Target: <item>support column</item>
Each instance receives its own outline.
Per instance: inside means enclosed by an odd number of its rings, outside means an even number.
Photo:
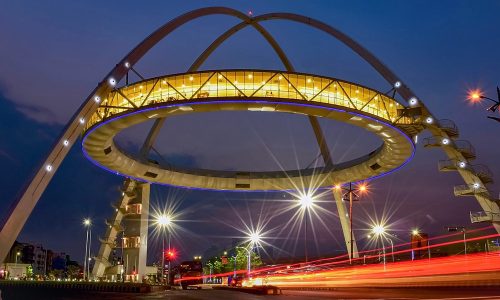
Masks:
[[[115,212],[111,220],[106,222],[108,226],[104,239],[100,239],[101,243],[99,253],[95,260],[95,264],[92,273],[95,278],[99,278],[105,276],[117,275],[118,268],[112,268],[113,266],[109,259],[113,249],[115,249],[120,252],[120,257],[124,266],[124,275],[135,275],[140,282],[145,274],[146,276],[147,251],[150,187],[150,183],[141,183],[133,180],[127,179],[124,183],[121,197],[115,205]],[[118,234],[122,231],[122,235]]]
[[[140,281],[146,275],[147,255],[148,232],[149,220],[149,212],[150,190],[150,183],[141,183],[140,185],[142,200],[141,199],[142,206],[139,225],[140,244],[139,248],[138,257],[138,274]]]
[[[125,180],[122,187],[122,193],[117,203],[113,204],[115,211],[111,219],[106,221],[107,227],[104,238],[99,239],[101,243],[98,254],[95,259],[95,263],[92,272],[93,278],[99,278],[105,275],[106,268],[110,267],[112,263],[108,261],[113,249],[121,247],[122,239],[118,235],[123,229],[121,226],[122,220],[127,211],[126,207],[128,203],[135,195],[136,182],[132,180]]]
[[[351,257],[351,242],[350,229],[349,216],[346,208],[344,203],[342,199],[342,190],[332,189],[335,200],[340,221],[349,257]],[[356,240],[353,233],[352,244],[353,252],[352,258],[358,258],[359,256]]]

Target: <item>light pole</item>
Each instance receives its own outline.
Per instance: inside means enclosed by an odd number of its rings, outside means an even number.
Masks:
[[[467,255],[467,248],[466,235],[466,231],[465,227],[462,227],[463,236],[464,248],[464,254]]]
[[[89,271],[89,267],[90,261],[89,263],[90,253],[90,247],[89,243],[91,239],[91,227],[92,223],[90,218],[87,218],[83,220],[83,224],[86,228],[86,240],[85,247],[84,268],[83,280],[88,280],[89,274],[88,276]]]
[[[245,247],[236,246],[236,248],[239,248],[245,250],[247,253],[247,276],[250,277],[251,267],[251,250]],[[250,244],[249,247],[252,247]]]
[[[497,111],[500,105],[500,89],[497,85],[497,96],[498,100],[497,100],[484,96],[480,90],[474,90],[469,92],[468,99],[472,101],[470,102],[476,103],[474,102],[479,102],[483,99],[489,100],[490,101],[494,103],[494,104],[487,109],[488,111],[495,112]],[[497,121],[500,122],[500,118],[496,117],[495,117],[490,116],[486,117]]]
[[[237,254],[235,250],[235,253],[233,257],[234,263],[233,274],[233,278],[237,277],[236,276],[236,274],[237,260],[236,262],[237,258]]]
[[[376,237],[380,237],[382,242],[383,255],[383,259],[384,267],[385,269],[386,263],[386,254],[385,249],[384,238],[386,238],[390,241],[392,248],[392,258],[394,263],[394,249],[392,240],[386,237],[385,235],[387,234],[386,231],[385,227],[382,225],[376,225],[372,228],[372,232]]]
[[[395,262],[394,253],[394,247],[392,239],[388,238],[387,238],[389,241],[391,245],[391,250],[392,262]]]
[[[345,201],[349,201],[349,220],[350,240],[349,245],[350,243],[350,251],[349,260],[352,265],[352,260],[354,256],[354,249],[353,244],[354,240],[353,235],[353,201],[359,201],[359,196],[357,192],[363,193],[366,192],[367,188],[365,184],[360,184],[357,188],[353,188],[352,184],[350,181],[348,187],[342,188],[339,184],[334,187],[337,189],[341,189],[345,192],[342,199]]]
[[[236,246],[236,248],[240,248],[245,250],[247,253],[247,276],[250,277],[251,267],[251,254],[255,245],[259,245],[261,241],[261,239],[260,232],[256,231],[254,232],[250,232],[248,235],[248,240],[247,238],[248,244],[248,248],[246,247]]]
[[[306,264],[308,261],[307,240],[307,234],[308,214],[309,210],[312,206],[315,200],[312,194],[308,193],[305,194],[300,196],[299,201],[301,207],[304,211],[305,220],[304,241],[305,260]]]
[[[17,267],[18,261],[18,256],[22,255],[21,254],[19,250],[18,252],[17,250],[15,258],[15,263]]]
[[[126,270],[125,268],[124,251],[124,247],[125,239],[124,235],[125,229],[123,225],[121,228],[122,237],[121,238],[121,258],[120,256],[121,269],[120,273],[122,282],[125,282],[125,274]]]
[[[420,229],[414,229],[411,231],[412,241],[411,245],[412,249],[411,253],[412,257],[412,261],[415,260],[415,250],[413,250],[414,244],[414,237],[418,237],[418,241],[417,245],[418,249],[418,254],[419,258],[421,256],[420,252],[420,248],[424,248],[421,246],[421,242],[425,237],[425,240],[427,244],[427,249],[428,257],[429,261],[431,259],[430,240],[427,234],[421,234],[419,230]]]
[[[411,233],[411,257],[412,261],[415,260],[415,251],[413,246],[414,244],[413,239],[415,238],[412,238],[420,235],[420,233],[418,229],[413,229]],[[419,252],[420,254],[420,251]]]
[[[466,233],[466,228],[463,226],[448,226],[446,227],[449,233],[450,232],[456,232],[461,231],[463,234],[464,254],[467,255],[467,250]]]
[[[168,235],[169,233],[168,227],[172,224],[172,219],[169,215],[161,214],[163,215],[159,215],[156,219],[156,223],[160,230],[162,234],[162,259],[161,274],[162,282],[165,283],[164,281],[165,261],[165,232],[166,230]],[[168,269],[167,280],[168,284],[170,281],[170,260]],[[170,252],[170,237],[168,237],[169,250]]]

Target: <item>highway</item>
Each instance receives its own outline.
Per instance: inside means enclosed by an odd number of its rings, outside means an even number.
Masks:
[[[47,299],[56,300],[87,300],[92,299],[115,300],[147,300],[160,299],[183,300],[229,300],[233,299],[244,300],[288,299],[295,300],[332,299],[422,299],[432,300],[434,299],[463,300],[468,299],[481,300],[483,299],[500,300],[500,288],[434,288],[374,289],[360,288],[358,289],[343,289],[328,291],[311,291],[283,290],[283,295],[274,296],[270,295],[266,296],[256,295],[233,291],[217,290],[206,289],[200,290],[173,290],[144,294],[99,293],[77,293],[67,294],[67,292],[55,293],[46,294],[40,291],[36,292],[32,290],[17,292],[14,295],[2,294],[2,300],[21,300],[28,299],[43,300]]]

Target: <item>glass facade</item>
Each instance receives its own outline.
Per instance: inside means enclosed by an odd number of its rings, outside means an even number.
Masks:
[[[147,106],[184,100],[214,100],[226,98],[247,99],[272,98],[288,99],[323,104],[328,104],[360,111],[386,120],[390,122],[406,123],[412,122],[401,117],[397,110],[406,108],[395,100],[377,91],[348,82],[332,78],[296,73],[250,70],[224,70],[219,71],[208,71],[168,76],[150,79],[114,90],[102,101],[99,108],[86,125],[86,129],[99,122],[116,114]]]

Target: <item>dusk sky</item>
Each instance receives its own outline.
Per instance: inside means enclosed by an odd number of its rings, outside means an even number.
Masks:
[[[205,6],[226,6],[257,15],[273,12],[290,12],[305,15],[324,22],[346,33],[368,49],[398,75],[439,118],[454,120],[460,129],[460,139],[469,140],[475,146],[478,157],[474,164],[486,164],[499,179],[500,123],[487,119],[486,106],[469,104],[466,100],[468,89],[480,88],[494,98],[496,85],[500,83],[500,1],[150,1],[146,2],[130,1],[20,1],[0,1],[0,144],[0,217],[6,217],[9,208],[51,147],[65,124],[104,75],[144,38],[163,24],[183,13]],[[167,119],[155,148],[170,162],[181,166],[229,170],[279,170],[279,164],[287,168],[303,168],[317,157],[318,149],[310,124],[305,116],[269,113],[220,112],[205,114],[194,114]],[[301,229],[283,226],[293,216],[293,211],[283,212],[290,203],[290,196],[283,192],[261,193],[196,191],[172,187],[152,187],[151,205],[156,208],[175,207],[178,214],[174,244],[185,258],[201,254],[212,245],[221,249],[232,243],[233,238],[243,239],[245,224],[266,223],[266,241],[281,250],[285,256],[303,256],[303,235]],[[453,186],[464,183],[455,172],[439,173],[437,166],[439,159],[447,159],[441,149],[425,149],[418,143],[415,158],[398,172],[369,182],[370,193],[355,205],[354,226],[360,249],[367,243],[364,237],[372,221],[384,219],[402,243],[408,241],[410,229],[417,227],[433,235],[443,234],[445,225],[486,226],[470,224],[469,213],[481,210],[474,197],[453,197]],[[83,155],[80,140],[73,148],[40,200],[19,237],[18,241],[38,243],[55,250],[66,252],[79,261],[83,258],[85,235],[81,220],[87,216],[94,220],[93,254],[97,252],[98,240],[105,230],[104,219],[111,217],[123,178],[107,172],[89,162]],[[344,79],[385,92],[391,88],[371,67],[339,42],[316,29],[285,21],[266,21],[261,24],[276,38],[298,71]],[[154,48],[134,67],[146,77],[185,72],[196,58],[220,34],[240,21],[230,16],[209,16],[191,22],[176,31]],[[209,58],[201,69],[238,68],[284,69],[277,56],[253,28],[246,28],[230,39]],[[335,162],[340,162],[368,153],[380,144],[380,140],[364,130],[329,120],[320,120]],[[346,250],[332,195],[327,193],[318,204],[320,220],[313,217],[315,236],[311,235],[310,255],[332,255]],[[130,150],[139,149],[151,124],[143,124],[118,135],[117,142]],[[159,244],[157,239],[150,237],[150,261],[157,255]],[[490,185],[494,196],[498,196],[498,183]],[[424,132],[422,138],[431,134]]]

